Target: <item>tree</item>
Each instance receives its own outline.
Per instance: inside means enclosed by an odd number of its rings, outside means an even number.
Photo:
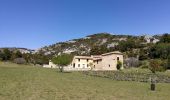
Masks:
[[[163,35],[160,40],[160,42],[165,43],[170,43],[170,34],[166,33],[164,34]]]
[[[139,60],[146,60],[148,58],[147,51],[148,50],[140,49],[139,56]]]
[[[39,65],[48,64],[49,58],[49,57],[42,54],[36,54],[38,53],[34,54],[23,54],[23,58],[25,58],[27,62],[33,63],[34,65],[39,64]]]
[[[109,49],[105,46],[107,45],[102,45],[100,46],[93,46],[90,51],[90,55],[98,55],[109,52]]]
[[[100,55],[101,54],[100,50],[98,46],[93,46],[90,51],[90,55]]]
[[[53,63],[58,65],[59,67],[60,72],[63,72],[63,67],[69,65],[71,62],[73,58],[73,56],[68,54],[64,54],[60,55],[56,57],[55,56],[52,60]]]
[[[0,61],[5,59],[5,57],[4,53],[0,51]]]
[[[169,54],[170,56],[170,51],[169,53],[170,49],[170,43],[158,43],[158,44],[151,46],[151,47],[149,51],[149,57],[153,59],[156,58],[168,59],[167,58]]]
[[[31,63],[31,60],[32,54],[26,53],[21,55],[23,56],[22,57],[25,59],[27,63]]]
[[[122,66],[122,62],[118,61],[117,64],[116,68],[117,66],[117,70],[120,70]]]
[[[170,55],[168,56],[167,65],[167,69],[170,69]]]
[[[18,50],[15,54],[16,59],[17,58],[21,58],[22,57],[22,53],[19,51]]]
[[[128,41],[123,41],[119,42],[119,43],[118,47],[120,51],[125,52],[126,51],[131,50],[131,49],[136,47],[136,42],[134,40],[130,39],[126,40]]]
[[[92,71],[94,67],[92,62],[90,63],[89,64],[89,65]]]
[[[22,54],[18,49],[17,51],[12,53],[11,56],[11,60],[13,60],[17,58],[22,58]]]
[[[3,51],[4,53],[4,57],[5,55],[4,60],[10,60],[12,54],[10,50],[9,52],[9,49],[4,49]]]

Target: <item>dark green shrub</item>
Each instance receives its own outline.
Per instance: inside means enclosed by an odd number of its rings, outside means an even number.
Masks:
[[[120,70],[122,66],[122,62],[118,61],[117,64],[116,68],[117,66],[117,70]]]
[[[147,61],[140,61],[140,68],[148,68],[149,64],[148,65]]]
[[[147,68],[148,68],[148,65],[142,65],[141,68],[144,68],[142,69]]]

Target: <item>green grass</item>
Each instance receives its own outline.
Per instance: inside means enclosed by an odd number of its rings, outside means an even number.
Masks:
[[[59,72],[55,69],[48,69],[23,65],[19,65],[7,63],[6,64],[2,63],[0,65],[0,100],[168,100],[170,97],[170,84],[157,84],[156,87],[156,91],[154,92],[150,91],[149,87],[149,83],[129,82],[119,81],[115,81],[105,78],[87,76],[82,74],[78,72],[66,73],[61,73]]]

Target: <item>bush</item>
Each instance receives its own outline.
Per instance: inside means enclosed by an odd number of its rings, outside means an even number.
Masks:
[[[15,60],[14,58],[14,63],[21,64],[25,64],[26,62],[27,61],[23,58],[16,58]]]
[[[148,68],[148,65],[142,65],[141,68],[144,68],[142,69],[147,68]]]
[[[141,49],[140,48],[139,56],[139,60],[144,60],[148,59],[147,50]]]
[[[9,49],[5,49],[3,50],[4,56],[4,60],[10,60],[12,54],[10,50]]]
[[[140,68],[148,68],[149,65],[147,61],[141,61]]]
[[[5,57],[4,53],[0,51],[0,59],[1,61],[5,59]]]
[[[122,66],[122,62],[118,61],[116,68],[117,66],[117,70],[120,70]]]
[[[166,59],[168,58],[168,55],[170,55],[170,51],[169,53],[170,49],[170,43],[159,43],[157,44],[156,44],[150,47],[149,53],[149,57],[153,59],[157,58]]]
[[[153,72],[151,73],[155,73],[157,71],[165,71],[166,69],[165,65],[164,67],[164,62],[160,60],[154,59],[155,60],[150,60],[150,62],[149,66],[150,64],[149,69]]]

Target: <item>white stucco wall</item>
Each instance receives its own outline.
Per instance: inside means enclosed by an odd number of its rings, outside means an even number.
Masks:
[[[90,59],[89,58],[87,62],[87,59],[80,59],[80,62],[78,58],[74,58],[71,65],[73,69],[74,68],[78,68],[76,69],[83,68],[81,69],[87,68],[87,69],[91,67],[86,65],[90,65],[88,64],[94,62]],[[75,63],[75,67],[73,66]]]
[[[52,62],[50,60],[49,62],[49,66],[52,68],[58,68],[58,66]]]
[[[44,68],[58,68],[58,66],[52,62],[50,60],[48,65],[43,65]]]

